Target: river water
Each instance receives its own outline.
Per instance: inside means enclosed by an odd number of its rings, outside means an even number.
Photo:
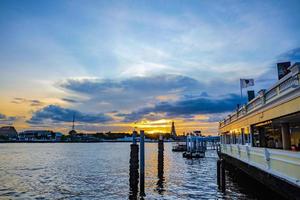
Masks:
[[[129,167],[130,147],[130,143],[43,143],[20,143],[18,144],[0,144],[0,199],[117,199],[128,199],[130,191],[129,186]],[[143,199],[254,199],[258,199],[255,195],[239,185],[230,178],[227,178],[227,182],[226,195],[217,190],[216,177],[216,166],[217,156],[214,151],[207,151],[205,158],[193,160],[188,160],[182,157],[182,153],[176,152],[171,152],[171,143],[165,143],[163,177],[158,178],[157,159],[157,143],[146,143],[145,170],[145,191],[146,195]]]

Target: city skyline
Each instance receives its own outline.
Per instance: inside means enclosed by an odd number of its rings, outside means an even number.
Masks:
[[[239,78],[252,78],[256,81],[253,90],[266,89],[277,81],[276,63],[285,61],[300,62],[300,26],[299,1],[289,1],[254,1],[250,2],[238,1],[219,1],[218,3],[210,1],[155,1],[150,3],[146,1],[30,1],[23,2],[15,1],[2,1],[0,7],[0,67],[1,71],[0,80],[0,125],[13,124],[18,130],[33,129],[51,129],[67,133],[72,127],[73,114],[76,114],[76,130],[91,132],[111,131],[116,132],[131,132],[134,127],[150,132],[171,132],[171,122],[175,120],[176,132],[180,134],[200,129],[205,134],[217,134],[218,121],[232,112],[240,101]]]

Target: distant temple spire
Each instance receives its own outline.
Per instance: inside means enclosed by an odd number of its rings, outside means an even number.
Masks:
[[[172,122],[171,135],[173,137],[177,137],[176,131],[175,128],[175,124],[173,120]]]

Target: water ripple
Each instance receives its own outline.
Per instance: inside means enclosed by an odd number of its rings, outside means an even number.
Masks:
[[[108,143],[80,144],[0,144],[1,153],[0,156],[0,199],[115,199],[128,199],[129,189],[129,143]],[[227,180],[228,184],[227,193],[223,194],[218,191],[216,183],[216,163],[217,157],[215,152],[207,152],[206,158],[194,160],[187,160],[182,157],[181,153],[175,153],[171,151],[171,145],[166,143],[165,147],[163,165],[163,173],[160,175],[162,169],[157,166],[157,144],[146,144],[146,166],[145,189],[146,195],[145,199],[251,199],[254,197],[244,193],[244,189],[239,188],[231,179]]]

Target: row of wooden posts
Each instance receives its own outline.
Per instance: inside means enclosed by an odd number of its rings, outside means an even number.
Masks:
[[[130,192],[129,199],[136,199],[138,195],[138,184],[140,187],[140,197],[145,196],[145,135],[143,129],[140,132],[140,148],[136,140],[137,133],[135,130],[133,133],[133,141],[130,146],[131,150],[130,155],[130,167],[129,171],[130,177],[129,175]],[[157,184],[158,188],[157,188],[159,192],[163,191],[163,159],[164,145],[162,136],[160,136],[158,143],[158,180]],[[224,193],[226,188],[225,186],[226,182],[225,169],[225,160],[220,158],[217,162],[217,182],[218,188]],[[140,156],[138,155],[140,151]]]
[[[133,133],[133,141],[131,145],[130,146],[131,150],[130,155],[130,163],[129,176],[130,192],[129,199],[137,199],[138,193],[138,186],[139,184],[140,197],[146,196],[145,195],[145,135],[143,130],[141,130],[140,133],[140,146],[138,146],[136,139],[137,133],[135,130]],[[164,163],[163,165],[164,159],[163,153],[164,151],[164,145],[162,136],[160,136],[158,144],[158,183],[157,181],[158,190],[160,193],[163,189],[163,169]],[[139,153],[140,151],[140,155],[139,157]]]

